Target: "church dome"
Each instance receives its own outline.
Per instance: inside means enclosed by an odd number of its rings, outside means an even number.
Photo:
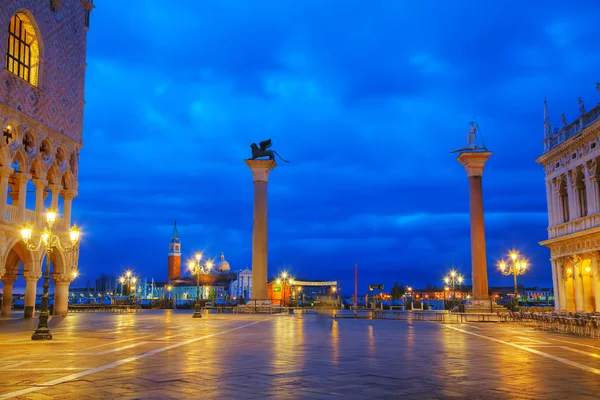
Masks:
[[[230,264],[225,260],[224,255],[222,252],[220,259],[220,262],[217,264],[216,269],[219,272],[225,272],[230,270]]]

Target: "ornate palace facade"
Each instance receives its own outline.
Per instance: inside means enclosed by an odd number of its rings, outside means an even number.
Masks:
[[[89,13],[94,6],[91,0],[3,0],[0,4],[0,51],[2,62],[0,69],[0,128],[2,132],[0,139],[0,277],[3,283],[2,315],[9,315],[14,282],[20,275],[26,280],[25,317],[31,317],[34,312],[38,280],[42,276],[43,248],[34,253],[25,247],[20,236],[20,227],[27,222],[34,227],[34,238],[38,237],[45,223],[44,212],[50,207],[58,211],[62,218],[58,218],[53,228],[58,235],[64,235],[67,242],[67,231],[71,225],[71,205],[78,192],[78,167],[82,138],[86,57],[86,36],[89,25]],[[77,253],[64,254],[56,248],[51,257],[55,297],[54,314],[66,314],[68,303],[68,289],[78,257]]]
[[[562,128],[551,128],[548,113],[548,107],[545,102],[545,129],[544,154],[536,160],[544,167],[548,209],[548,240],[539,243],[550,249],[555,302],[556,309],[566,311],[590,312],[600,310],[600,161],[600,104],[587,112],[583,103],[579,98],[580,116],[569,125],[562,113]]]

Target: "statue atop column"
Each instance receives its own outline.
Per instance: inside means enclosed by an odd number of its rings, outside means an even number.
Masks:
[[[467,136],[467,146],[470,148],[477,148],[476,141],[477,132],[478,128],[479,128],[477,123],[475,121],[471,121],[469,124],[469,128]]]
[[[582,115],[586,113],[585,107],[583,102],[581,98],[582,97],[578,97],[579,108]]]
[[[561,118],[563,125],[563,127],[566,127],[568,124],[566,118],[564,114],[565,113],[561,111]]]
[[[273,140],[270,139],[259,142],[259,145],[253,142],[250,146],[252,150],[252,157],[248,160],[254,160],[261,157],[268,157],[269,160],[275,161],[275,155],[277,155],[281,160],[285,162],[289,162],[281,157],[275,150],[268,150],[272,145],[272,141]]]

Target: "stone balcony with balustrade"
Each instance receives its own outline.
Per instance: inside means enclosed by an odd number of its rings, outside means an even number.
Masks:
[[[551,137],[546,138],[544,141],[544,153],[548,152],[562,143],[582,132],[587,127],[600,120],[600,102],[599,105],[588,112],[579,116],[575,121],[568,125],[564,126],[560,129],[555,129]]]
[[[588,230],[594,228],[600,228],[600,213],[596,213],[594,214],[585,216],[580,218],[574,219],[564,223],[558,224],[549,228],[548,229],[548,238],[551,239],[571,234]]]
[[[4,220],[0,222],[4,222],[14,226],[18,229],[23,225],[29,223],[32,227],[36,228],[41,229],[46,226],[45,223],[45,216],[41,215],[39,219],[40,224],[36,224],[36,211],[27,209],[25,210],[25,214],[24,221],[18,221],[18,210],[16,206],[10,205],[6,205],[6,215]],[[56,231],[65,231],[69,229],[69,227],[67,227],[63,218],[57,217],[52,229]]]

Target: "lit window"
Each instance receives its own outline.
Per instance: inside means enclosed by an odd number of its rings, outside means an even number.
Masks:
[[[18,13],[11,18],[9,25],[9,33],[7,46],[6,63],[6,68],[11,72],[35,86],[38,84],[39,62],[39,44],[32,24],[29,18],[23,13]]]

